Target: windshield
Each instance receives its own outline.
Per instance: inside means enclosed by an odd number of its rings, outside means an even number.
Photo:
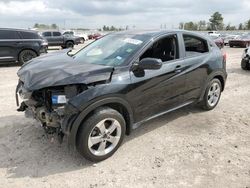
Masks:
[[[250,39],[250,36],[248,35],[243,35],[238,37],[240,39]]]
[[[116,34],[110,34],[92,43],[84,48],[74,55],[75,60],[80,63],[86,63],[103,65],[110,66],[116,66],[125,65],[127,59],[136,53],[150,38],[150,36],[146,35],[138,35]]]

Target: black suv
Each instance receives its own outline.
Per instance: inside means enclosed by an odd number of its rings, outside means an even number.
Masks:
[[[38,35],[36,32],[28,30],[12,29],[0,29],[0,62],[12,62],[19,61],[20,64],[23,64],[33,58],[38,56],[42,53],[46,53],[47,49],[47,41]]]
[[[75,145],[79,152],[88,159],[94,161],[104,160],[112,155],[121,144],[125,134],[129,134],[132,129],[137,127],[144,122],[192,103],[198,103],[206,110],[212,110],[218,104],[221,94],[224,89],[227,75],[226,70],[226,57],[212,40],[191,32],[183,31],[134,31],[130,32],[120,32],[110,34],[92,43],[73,55],[68,54],[66,50],[56,54],[52,54],[32,60],[18,71],[19,81],[16,92],[19,111],[24,111],[40,121],[47,133],[58,133],[60,140],[65,134],[70,144]]]
[[[250,47],[249,47],[245,49],[244,50],[244,51],[242,56],[241,67],[243,70],[250,70]]]
[[[45,31],[41,33],[42,37],[46,38],[49,46],[60,46],[64,49],[65,48],[73,48],[75,44],[76,45],[80,44],[82,39],[79,37],[71,35],[62,35],[61,32],[57,31]]]

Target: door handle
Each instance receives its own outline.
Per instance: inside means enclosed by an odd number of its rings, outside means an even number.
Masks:
[[[175,73],[179,73],[182,72],[182,71],[181,67],[182,69],[181,65],[177,65],[175,69]]]

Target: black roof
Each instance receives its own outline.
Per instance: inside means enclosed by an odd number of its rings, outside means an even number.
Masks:
[[[154,37],[166,34],[175,33],[182,33],[195,35],[200,37],[205,38],[207,38],[203,36],[205,35],[198,34],[200,33],[190,31],[182,30],[129,30],[125,31],[115,32],[115,34],[119,34],[136,35],[147,35],[153,37]]]
[[[0,30],[8,30],[15,31],[19,31],[32,32],[36,33],[39,31],[25,29],[9,28],[0,28]]]

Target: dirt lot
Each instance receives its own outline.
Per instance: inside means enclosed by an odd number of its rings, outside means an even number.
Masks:
[[[176,111],[149,122],[140,127],[125,139],[124,143],[114,156],[103,162],[96,164],[91,163],[83,159],[77,153],[68,151],[66,143],[61,145],[45,136],[43,130],[37,122],[25,118],[23,113],[17,113],[15,103],[14,92],[17,81],[16,73],[19,66],[0,66],[0,187],[6,188],[11,187],[25,188],[30,187],[146,187],[221,187],[243,188],[250,187],[250,77],[250,73],[240,69],[240,60],[243,49],[239,48],[230,49],[224,48],[228,55],[227,65],[229,74],[225,90],[218,106],[213,111],[205,112],[196,107],[192,106]]]

